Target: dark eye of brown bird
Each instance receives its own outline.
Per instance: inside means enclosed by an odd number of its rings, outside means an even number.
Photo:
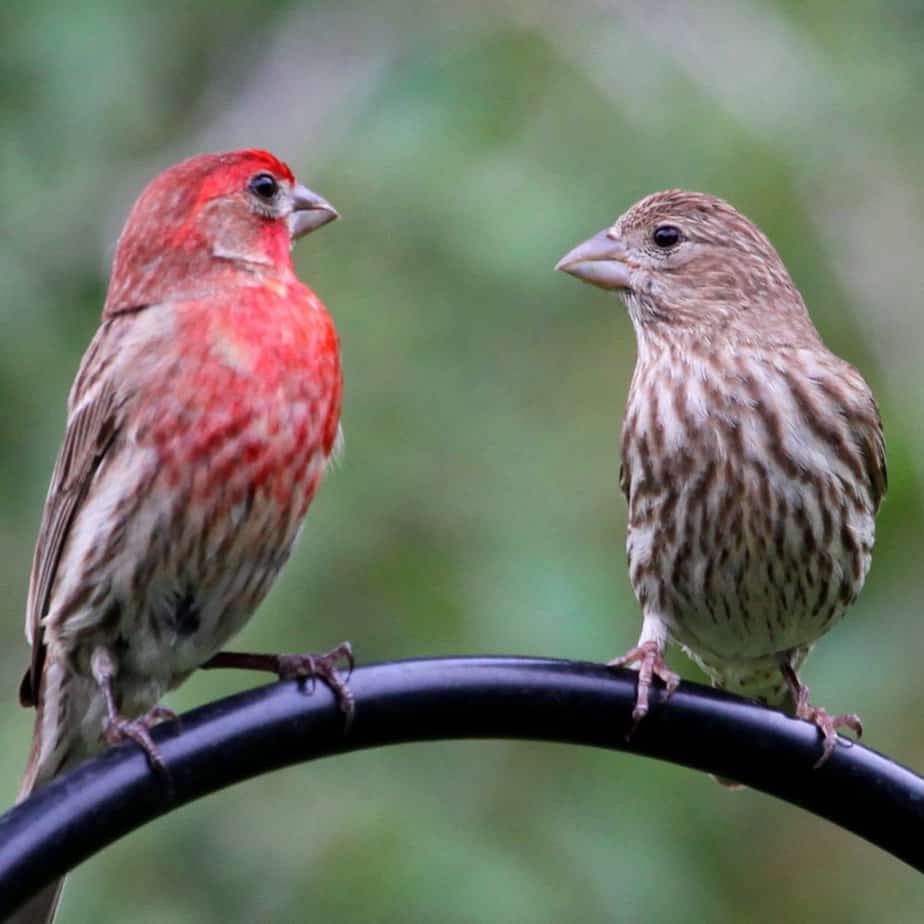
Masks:
[[[654,243],[660,248],[666,249],[674,246],[681,240],[681,232],[676,226],[670,225],[661,225],[655,229],[652,236]]]
[[[275,196],[278,191],[278,184],[275,178],[269,173],[259,173],[250,180],[249,189],[256,195],[265,200],[270,200]]]

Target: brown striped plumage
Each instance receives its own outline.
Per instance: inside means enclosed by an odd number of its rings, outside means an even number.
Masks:
[[[832,716],[807,702],[807,690],[795,674],[815,642],[837,622],[862,588],[871,560],[875,517],[887,485],[881,421],[873,396],[858,371],[825,348],[782,261],[766,237],[730,205],[712,196],[675,190],[649,196],[628,210],[613,226],[571,251],[558,268],[623,296],[636,333],[638,356],[623,424],[621,486],[629,504],[628,559],[631,581],[642,609],[644,626],[637,647],[613,664],[638,663],[641,671],[635,719],[647,714],[650,677],[660,675],[672,691],[678,680],[662,661],[667,640],[675,641],[706,671],[716,685],[781,705],[791,696],[797,714],[816,723],[824,734],[823,760],[831,753],[839,724],[861,730],[855,715]]]

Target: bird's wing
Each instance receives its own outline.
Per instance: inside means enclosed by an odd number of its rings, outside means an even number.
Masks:
[[[25,706],[36,705],[45,653],[42,620],[47,612],[59,562],[73,522],[85,499],[98,469],[112,446],[120,429],[120,409],[114,379],[109,373],[112,351],[115,320],[102,326],[85,354],[69,399],[69,415],[64,439],[54,469],[44,509],[32,565],[26,613],[26,635],[32,646],[32,664],[23,679],[20,689],[20,702]]]
[[[848,424],[850,440],[858,451],[861,464],[867,479],[874,513],[878,511],[887,490],[887,468],[882,420],[877,403],[868,385],[860,373],[853,367],[842,361],[841,379],[846,379],[857,398],[841,411]]]
[[[874,511],[878,511],[887,490],[888,484],[887,465],[885,451],[884,435],[878,408],[873,404],[874,419],[865,426],[855,431],[854,438],[860,449],[867,474],[869,479]]]

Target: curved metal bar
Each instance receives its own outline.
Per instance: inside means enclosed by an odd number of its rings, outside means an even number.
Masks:
[[[153,731],[170,773],[169,782],[149,769],[145,756],[134,745],[118,745],[75,769],[0,817],[0,916],[5,916],[39,888],[137,827],[186,803],[237,782],[288,765],[350,751],[400,743],[446,739],[528,739],[587,745],[662,759],[732,779],[794,803],[874,843],[919,870],[924,871],[924,779],[870,749],[842,741],[823,768],[812,770],[821,743],[815,727],[728,694],[685,682],[667,703],[656,691],[652,711],[628,743],[625,738],[635,694],[635,673],[592,664],[523,658],[477,657],[393,662],[357,668],[350,681],[356,702],[356,717],[347,735],[329,690],[286,682],[255,689],[201,707]]]

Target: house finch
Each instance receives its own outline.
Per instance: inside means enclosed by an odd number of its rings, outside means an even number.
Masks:
[[[26,635],[32,646],[32,664],[21,686],[21,702],[37,707],[34,734],[20,799],[107,742],[134,739],[156,764],[160,762],[147,727],[171,713],[156,703],[200,666],[235,664],[274,670],[284,676],[317,676],[333,685],[346,709],[350,699],[333,666],[336,656],[350,656],[346,645],[325,656],[217,654],[224,643],[244,625],[286,561],[338,438],[342,384],[337,335],[323,303],[295,275],[290,255],[292,241],[338,217],[328,202],[297,183],[288,167],[267,152],[253,150],[193,157],[159,174],[136,201],[119,240],[101,324],[82,362],[70,395],[66,433],[51,481],[34,557],[27,604]],[[38,921],[52,917],[59,883],[34,898],[15,920]]]
[[[825,348],[781,259],[763,233],[726,202],[708,195],[672,190],[651,195],[633,206],[615,224],[567,253],[556,268],[602,288],[618,291],[627,307],[637,338],[638,355],[623,425],[620,483],[629,505],[627,550],[630,578],[644,617],[638,645],[610,665],[639,665],[634,721],[647,715],[652,677],[663,679],[669,696],[680,680],[663,662],[667,640],[677,642],[717,685],[777,705],[788,703],[797,716],[815,723],[824,737],[819,766],[831,755],[841,725],[862,733],[856,715],[833,715],[813,705],[796,673],[816,641],[836,623],[859,593],[870,566],[875,516],[887,486],[882,424],[871,391],[857,370]]]

